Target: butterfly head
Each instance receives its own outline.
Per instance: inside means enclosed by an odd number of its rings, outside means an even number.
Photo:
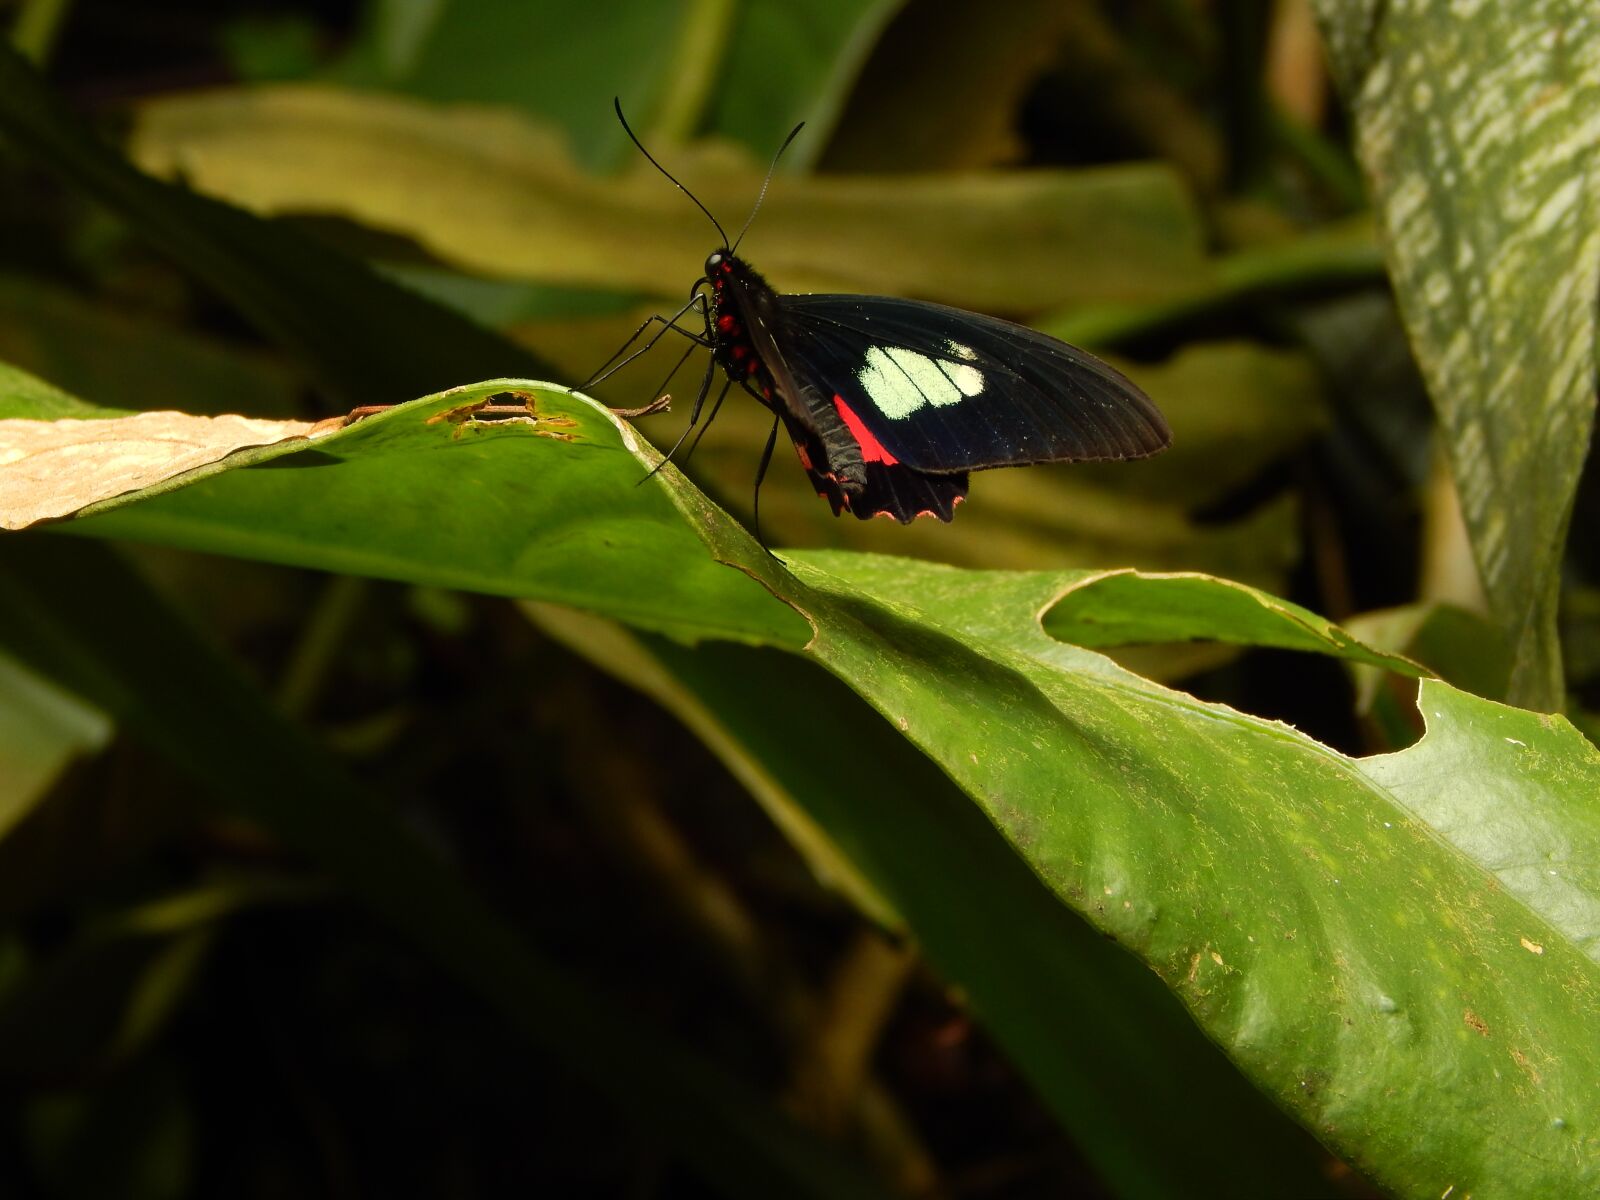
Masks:
[[[718,279],[733,272],[736,259],[731,252],[725,247],[713,251],[708,257],[705,264],[705,279],[714,283]]]

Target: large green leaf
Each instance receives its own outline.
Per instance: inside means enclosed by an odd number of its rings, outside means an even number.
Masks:
[[[801,567],[802,586],[757,563],[767,581],[808,613],[819,633],[808,650],[853,685],[971,793],[1058,895],[1154,966],[1243,1069],[1347,1157],[1400,1194],[1568,1195],[1594,1186],[1600,1135],[1590,1118],[1600,1094],[1593,1014],[1600,968],[1591,956],[1595,894],[1585,866],[1599,813],[1600,757],[1566,721],[1505,708],[1429,681],[1421,694],[1430,735],[1411,750],[1366,764],[1343,758],[1286,727],[1179,696],[1048,637],[1036,618],[1060,584],[1039,577],[981,578],[930,599],[917,575],[865,560],[843,575]]]
[[[314,565],[367,569],[386,522],[414,532],[422,515],[468,506],[450,456],[475,437],[495,452],[473,457],[480,471],[505,458],[524,481],[519,520],[498,519],[454,554],[523,563],[527,546],[560,546],[565,557],[508,581],[531,596],[581,604],[683,635],[727,636],[729,616],[659,582],[705,559],[693,536],[804,615],[815,634],[804,650],[849,684],[972,796],[1057,896],[1152,965],[1249,1076],[1332,1145],[1399,1193],[1565,1194],[1590,1185],[1600,1073],[1593,1015],[1600,968],[1591,956],[1596,889],[1586,867],[1600,822],[1600,757],[1566,722],[1481,701],[1435,681],[1422,685],[1428,735],[1412,750],[1368,762],[1347,759],[1289,728],[1170,691],[1047,634],[1040,619],[1077,577],[1048,572],[971,572],[849,554],[768,556],[669,467],[645,490],[631,485],[654,454],[580,396],[540,390],[541,415],[576,421],[571,443],[523,423],[462,434],[424,419],[445,404],[505,388],[504,380],[398,409],[263,466],[219,471],[190,487],[123,502],[80,526],[290,560],[312,547]],[[1392,664],[1293,608],[1201,581],[1110,578],[1100,614],[1076,608],[1062,628],[1127,623],[1147,631],[1290,641]],[[638,544],[590,534],[561,488],[583,486],[582,502],[667,527],[666,500],[681,514],[685,533],[654,562],[656,607],[599,598],[604,586],[626,587]],[[385,574],[435,579],[438,567],[391,550],[378,562]],[[755,614],[776,606],[758,592],[739,599],[745,636],[762,637]],[[295,476],[292,504],[262,477]],[[245,526],[275,523],[271,540],[253,540]],[[768,635],[792,648],[800,641],[781,623]],[[588,475],[563,474],[563,457],[589,464]]]
[[[447,262],[487,276],[681,295],[718,239],[702,214],[648,165],[617,179],[598,179],[577,168],[554,130],[501,110],[434,106],[407,99],[308,86],[285,86],[168,98],[144,107],[131,150],[144,167],[264,213],[328,213],[407,235]],[[1146,301],[1185,292],[1206,274],[1201,227],[1194,205],[1174,173],[1156,164],[1097,169],[946,177],[826,177],[775,180],[747,246],[774,283],[790,291],[851,291],[914,295],[982,309],[1023,312],[1088,300]],[[760,190],[764,164],[711,147],[671,156],[671,167],[733,234]]]
[[[806,639],[805,623],[747,576],[714,563],[676,506],[688,500],[705,508],[707,520],[726,520],[684,485],[670,490],[660,477],[638,487],[650,449],[608,413],[561,389],[529,387],[543,422],[456,426],[428,418],[504,390],[497,381],[396,409],[316,439],[244,451],[146,492],[105,500],[68,530],[556,601],[687,639],[721,639],[692,653],[658,637],[647,642],[652,669],[626,657],[627,642],[587,645],[608,666],[631,660],[634,680],[674,706],[730,762],[825,880],[836,882],[881,920],[908,904],[915,932],[1002,1028],[999,1035],[1103,1170],[1130,1195],[1225,1194],[1262,1119],[1155,999],[1130,1000],[1126,964],[1108,961],[1094,939],[1038,913],[1006,939],[979,935],[977,925],[1007,927],[1048,899],[1001,843],[976,842],[982,819],[903,741],[867,755],[881,767],[817,795],[836,759],[803,754],[801,775],[777,753],[791,728],[842,755],[841,737],[873,715],[834,683],[803,671],[783,685],[784,700],[768,697],[777,666],[740,655],[727,638],[798,650]],[[1270,1156],[1251,1149],[1251,1174],[1267,1192],[1296,1179],[1294,1150],[1275,1141]],[[1204,1077],[1217,1110],[1238,1122],[1232,1138],[1220,1123],[1183,1123],[1188,1093]],[[1157,1120],[1186,1150],[1175,1173],[1139,1150]],[[942,882],[956,872],[986,897],[950,912]],[[69,429],[103,440],[118,424],[78,418]],[[1067,1012],[1094,1037],[1063,1036],[1054,1024]],[[1190,1063],[1181,1089],[1167,1072],[1177,1060]],[[1085,973],[1099,979],[1107,992],[1081,995]],[[894,730],[873,725],[865,735],[898,740]]]
[[[1556,624],[1558,578],[1572,501],[1593,424],[1597,370],[1596,298],[1600,278],[1600,31],[1588,0],[1537,0],[1521,4],[1458,4],[1443,0],[1348,4],[1318,3],[1338,75],[1354,112],[1360,156],[1371,180],[1400,305],[1442,426],[1477,560],[1493,610],[1513,649],[1512,700],[1548,711],[1564,702]]]

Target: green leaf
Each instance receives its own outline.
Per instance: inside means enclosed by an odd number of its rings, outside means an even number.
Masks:
[[[1318,3],[1337,74],[1354,113],[1359,154],[1372,183],[1400,306],[1438,414],[1485,589],[1512,651],[1511,699],[1548,711],[1564,704],[1556,622],[1558,578],[1573,498],[1592,429],[1597,370],[1596,295],[1600,290],[1600,175],[1591,167],[1600,144],[1600,43],[1585,0],[1536,0],[1528,4],[1463,6],[1442,0],[1350,5]]]
[[[819,632],[808,650],[862,693],[973,796],[1057,894],[1158,971],[1244,1071],[1350,1160],[1402,1195],[1436,1196],[1447,1187],[1476,1194],[1568,1194],[1594,1183],[1589,1168],[1600,1134],[1588,1117],[1600,1099],[1592,1012],[1600,968],[1589,955],[1591,888],[1556,837],[1564,816],[1576,817],[1580,845],[1587,843],[1600,787],[1600,758],[1564,720],[1520,713],[1427,681],[1421,695],[1431,734],[1457,754],[1410,751],[1368,764],[1345,759],[1286,727],[1172,693],[1047,636],[1036,619],[1060,585],[1043,575],[988,576],[932,597],[914,572],[897,579],[870,563],[844,577],[796,563],[802,584],[745,561],[806,612]],[[1424,796],[1456,797],[1474,792],[1466,811],[1501,805],[1492,857],[1468,825],[1426,823],[1441,814]],[[1525,877],[1554,868],[1564,893],[1536,892]],[[1534,777],[1500,745],[1547,763]],[[1468,746],[1475,769],[1465,775],[1457,764]],[[1549,816],[1524,826],[1513,812]]]
[[[131,148],[141,166],[265,213],[328,213],[409,236],[447,263],[487,276],[680,296],[718,239],[703,216],[647,164],[620,179],[598,179],[579,170],[554,131],[504,111],[430,105],[411,100],[311,86],[285,86],[164,99],[144,106]],[[1191,287],[1206,269],[1198,213],[1175,173],[1158,165],[1088,170],[909,178],[825,177],[774,181],[749,246],[763,272],[783,290],[872,292],[911,295],[982,309],[1023,312],[1088,300],[1160,299]],[[671,156],[670,167],[728,227],[750,209],[766,165],[711,147]]]
[[[793,173],[812,165],[824,150],[839,118],[845,100],[885,27],[904,4],[904,0],[745,0],[737,5],[727,52],[718,68],[718,83],[706,124],[710,131],[736,138],[760,155],[774,153],[796,123],[807,122],[804,137],[785,157],[783,168]]]
[[[73,524],[72,531],[501,595],[541,599],[586,609],[675,636],[725,638],[797,647],[805,641],[804,622],[769,598],[757,583],[707,559],[696,536],[659,480],[644,484],[638,436],[604,409],[560,387],[501,380],[458,389],[386,411],[310,442],[299,440],[240,452],[167,483],[105,501]],[[464,418],[475,403],[508,392],[532,398],[538,417],[491,423],[430,419],[453,413]]]
[[[817,632],[807,651],[857,690],[980,804],[1056,896],[1142,955],[1254,1081],[1350,1158],[1399,1193],[1568,1195],[1593,1186],[1600,1079],[1593,1019],[1597,965],[1586,952],[1590,883],[1582,870],[1565,877],[1565,823],[1588,858],[1598,756],[1563,721],[1520,714],[1428,682],[1422,692],[1431,730],[1453,753],[1426,759],[1427,741],[1386,761],[1355,763],[1282,726],[1173,693],[1047,635],[1037,621],[1062,579],[978,574],[972,586],[932,597],[880,568],[782,568],[669,469],[657,481],[693,536],[798,609]],[[54,648],[79,680],[126,720],[140,717],[139,684],[173,675],[168,661],[120,670],[160,615],[96,605],[117,582],[48,577],[34,561],[0,576],[13,597],[49,587],[48,602],[16,604],[0,630],[34,655]],[[281,455],[276,464],[216,472],[190,488],[140,500],[98,517],[100,533],[153,511],[174,529],[286,559],[303,551],[294,530],[280,527],[271,545],[248,534],[272,492],[216,522],[178,497],[256,488],[271,473],[300,475],[298,486],[359,507],[363,488],[339,497],[340,472],[363,474],[360,456],[318,465],[315,449]],[[654,456],[628,454],[623,430],[599,412],[575,417],[587,440],[567,444],[515,426],[485,433],[528,469],[519,475],[527,502],[580,512]],[[415,407],[388,414],[395,428],[368,436],[362,456],[397,455],[432,491],[415,490],[399,512],[365,508],[340,532],[337,506],[306,514],[312,551],[344,556],[386,522],[426,531],[428,518],[464,503],[443,428],[420,425]],[[452,574],[514,579],[529,535],[571,553],[570,570],[616,571],[636,547],[592,534],[560,544],[561,527],[513,519],[490,526],[504,540],[469,543],[449,565]],[[505,943],[464,963],[493,933],[434,911],[438,893],[390,885],[382,894],[431,932],[429,945],[467,974],[519,959]],[[362,829],[320,827],[344,800],[291,784],[286,791],[303,837],[343,837],[348,877],[369,884],[375,867]],[[1492,857],[1439,801],[1467,789],[1494,794],[1501,818],[1527,809],[1533,820],[1499,825]],[[183,690],[187,710],[145,715],[160,729],[204,728],[225,689],[206,676]],[[796,646],[804,632],[766,616],[759,590],[727,594],[753,635]],[[648,619],[688,637],[708,621],[702,608],[668,615],[663,604]],[[659,567],[684,568],[704,560],[692,536],[665,547]],[[392,533],[386,570],[431,573]],[[400,373],[410,364],[408,341],[392,331],[384,370]],[[594,474],[540,475],[558,454],[586,460]],[[599,487],[580,501],[532,498],[578,480]],[[1529,878],[1529,864],[1553,859],[1563,889]],[[227,747],[189,738],[172,752],[233,755]],[[74,163],[83,146],[67,136],[45,146]],[[632,494],[627,521],[648,513],[650,487]],[[1475,769],[1463,775],[1453,763],[1469,752]],[[311,301],[306,312],[326,322],[331,311]],[[139,193],[112,193],[138,211]],[[550,998],[524,977],[529,998]],[[269,261],[253,278],[272,281]]]
[[[1401,656],[1371,649],[1344,630],[1300,606],[1239,583],[1198,575],[1148,575],[1124,569],[1085,573],[1063,582],[1061,598],[1043,613],[1042,626],[1054,636],[1081,646],[1102,647],[1193,640],[1208,640],[1326,654],[1412,676],[1424,674],[1423,668]]]
[[[1054,572],[969,572],[846,554],[769,557],[668,467],[654,499],[630,480],[655,455],[581,398],[540,392],[541,415],[575,420],[573,443],[519,425],[482,430],[497,453],[474,458],[482,471],[504,455],[531,481],[519,503],[548,505],[545,519],[480,521],[489,536],[450,552],[520,562],[529,543],[566,546],[565,577],[548,567],[519,584],[526,595],[579,604],[689,636],[729,622],[691,593],[666,592],[661,582],[701,561],[691,533],[802,614],[816,632],[805,651],[853,687],[977,801],[1056,895],[1152,965],[1249,1076],[1343,1154],[1400,1193],[1432,1196],[1452,1183],[1463,1191],[1567,1194],[1585,1178],[1573,1168],[1600,1139],[1585,1116],[1600,1104],[1591,1013],[1600,967],[1589,955],[1595,892],[1587,871],[1600,757],[1564,720],[1520,713],[1427,681],[1422,701],[1432,740],[1386,760],[1351,761],[1284,726],[1171,692],[1047,634],[1039,620],[1077,577]],[[342,526],[382,545],[385,524],[416,532],[420,515],[462,507],[459,472],[442,468],[460,443],[419,417],[450,403],[438,397],[331,436],[334,462],[286,472],[282,466],[223,471],[189,487],[122,506],[97,518],[102,533],[137,529],[184,528],[286,562]],[[1297,609],[1211,581],[1109,576],[1102,612],[1068,611],[1072,623],[1278,641],[1394,664]],[[562,458],[607,464],[565,519],[580,525],[592,506],[624,503],[641,518],[667,499],[687,523],[684,537],[659,549],[653,610],[601,597],[640,552],[636,545],[586,534],[561,539]],[[268,547],[246,531],[282,506],[315,535],[298,539],[281,525]],[[385,572],[433,580],[438,567],[394,542]],[[369,501],[378,480],[403,481],[408,506]],[[1491,1113],[1499,1136],[1488,1145],[1466,1113]],[[761,634],[752,618],[744,634],[799,644],[785,626]],[[1502,817],[1487,839],[1468,817],[1491,810]],[[292,499],[262,477],[297,476]],[[741,602],[752,615],[774,607],[759,592]],[[279,459],[320,459],[322,446]],[[584,600],[569,579],[594,579]]]
[[[560,129],[580,160],[593,167],[615,165],[631,148],[612,111],[612,97],[619,95],[636,125],[644,130],[680,65],[660,49],[678,42],[704,4],[691,0],[622,0],[602,6],[528,4],[520,0],[432,0],[423,5],[400,0],[382,0],[369,6],[369,16],[348,57],[331,71],[332,78],[361,88],[390,87],[430,101],[504,105],[544,118]]]
[[[362,86],[387,88],[432,101],[484,103],[514,107],[561,128],[579,161],[590,167],[614,167],[634,152],[611,111],[612,96],[619,94],[634,126],[655,141],[681,141],[704,128],[742,140],[759,155],[770,154],[797,121],[806,120],[813,133],[790,161],[802,166],[824,145],[840,106],[877,37],[902,0],[685,0],[627,0],[602,6],[538,6],[511,0],[431,0],[426,5],[385,0],[372,4],[349,57],[330,73],[333,79]],[[628,73],[618,76],[618,62],[628,62]]]

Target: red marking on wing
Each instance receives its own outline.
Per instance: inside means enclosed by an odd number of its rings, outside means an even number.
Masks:
[[[813,465],[807,449],[803,444],[796,442],[794,444],[800,462],[803,468],[808,471],[813,470]]]
[[[878,462],[888,465],[894,465],[899,462],[875,437],[840,395],[836,394],[833,398],[837,411],[851,433],[856,439],[860,447],[865,462]]]

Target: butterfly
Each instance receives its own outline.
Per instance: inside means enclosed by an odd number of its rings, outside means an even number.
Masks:
[[[778,293],[736,251],[773,177],[770,169],[750,218],[732,244],[711,212],[649,154],[629,127],[617,102],[616,114],[639,151],[708,216],[722,239],[677,314],[650,317],[586,387],[634,360],[671,330],[690,338],[683,360],[699,346],[712,352],[687,428],[663,460],[669,462],[697,423],[719,368],[725,382],[700,433],[713,421],[734,383],[773,413],[773,424],[756,473],[756,526],[759,537],[759,492],[781,428],[787,434],[811,483],[837,516],[847,511],[861,520],[885,515],[905,524],[926,515],[948,522],[967,494],[969,471],[1040,463],[1138,459],[1169,446],[1169,426],[1153,402],[1122,373],[1083,350],[1010,321],[931,303],[879,296]],[[640,351],[622,357],[653,323],[662,326]],[[678,324],[693,312],[703,329]],[[779,157],[803,126],[797,126],[777,153]]]

